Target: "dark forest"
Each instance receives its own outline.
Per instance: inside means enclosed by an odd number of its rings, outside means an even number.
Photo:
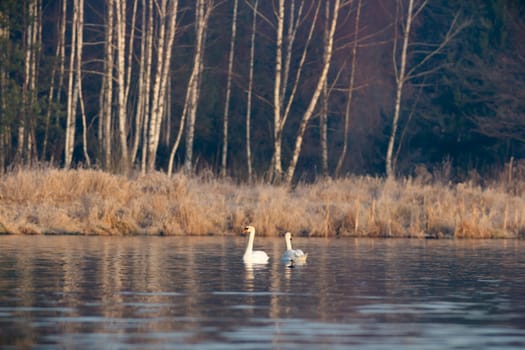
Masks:
[[[206,171],[240,180],[257,179],[273,182],[311,181],[321,176],[342,177],[351,174],[396,177],[439,172],[455,181],[471,176],[492,177],[511,163],[519,165],[525,154],[525,4],[516,0],[446,1],[398,0],[263,1],[259,0],[70,0],[3,0],[0,4],[0,165],[2,170],[46,164],[62,168],[88,167],[125,175],[131,171],[149,172]]]

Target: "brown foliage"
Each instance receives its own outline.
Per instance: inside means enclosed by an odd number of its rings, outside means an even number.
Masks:
[[[94,170],[73,170],[39,169],[35,170],[19,170],[4,175],[0,184],[0,233],[9,234],[160,235],[221,235],[238,233],[242,225],[253,224],[261,236],[276,236],[288,231],[305,236],[345,236],[443,238],[510,238],[523,237],[525,230],[525,200],[505,185],[494,184],[486,187],[465,183],[455,185],[408,179],[400,181],[392,181],[371,177],[351,177],[335,180],[321,180],[312,184],[298,184],[294,189],[262,183],[253,185],[235,184],[230,180],[174,174],[171,178],[160,172],[134,178],[128,178]]]

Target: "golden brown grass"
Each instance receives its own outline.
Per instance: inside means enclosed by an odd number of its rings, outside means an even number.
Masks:
[[[445,184],[421,178],[393,181],[372,177],[351,177],[335,180],[325,179],[312,184],[298,184],[294,189],[262,183],[252,185],[236,184],[230,180],[176,174],[170,178],[161,172],[130,178],[93,170],[62,170],[50,169],[18,170],[3,175],[0,184],[0,232],[10,234],[165,235],[200,235],[237,233],[244,224],[253,224],[260,235],[275,236],[287,231],[307,236],[419,237],[494,238],[525,238],[525,201],[523,194],[524,184],[514,182],[510,185],[503,182],[482,187],[473,183]]]

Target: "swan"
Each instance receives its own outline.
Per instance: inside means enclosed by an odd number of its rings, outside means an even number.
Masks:
[[[263,251],[254,251],[253,246],[255,234],[255,228],[252,226],[245,226],[242,231],[243,234],[249,234],[249,238],[247,246],[245,252],[243,256],[243,261],[246,263],[253,263],[258,264],[267,263],[270,257]]]
[[[292,234],[290,232],[286,232],[285,234],[286,250],[282,256],[281,259],[283,263],[287,263],[291,261],[293,262],[291,263],[299,263],[297,264],[305,263],[307,258],[308,254],[304,253],[301,249],[292,249],[292,245],[291,242],[292,238]]]

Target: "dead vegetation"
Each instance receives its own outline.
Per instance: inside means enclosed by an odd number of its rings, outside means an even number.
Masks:
[[[298,184],[294,189],[262,183],[251,185],[235,183],[231,180],[221,180],[210,177],[189,177],[179,173],[169,177],[162,172],[128,178],[94,170],[37,169],[13,171],[3,175],[0,184],[0,234],[74,234],[97,235],[217,235],[238,233],[242,225],[249,223],[255,225],[259,235],[275,236],[287,231],[306,236],[414,237],[421,238],[525,238],[525,200],[521,191],[525,186],[514,179],[511,186],[503,181],[481,186],[472,182],[453,184],[416,177],[397,181],[390,181],[374,177],[351,177],[335,180],[325,179],[312,184]]]

